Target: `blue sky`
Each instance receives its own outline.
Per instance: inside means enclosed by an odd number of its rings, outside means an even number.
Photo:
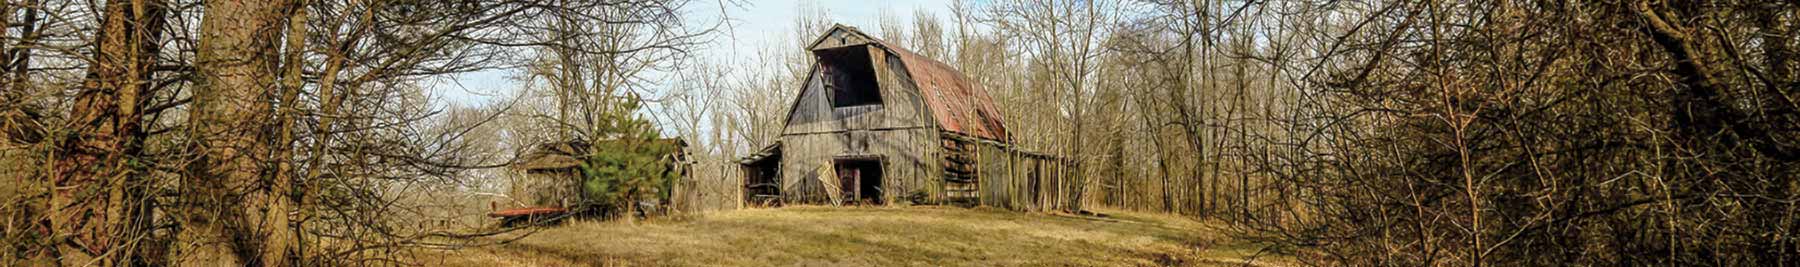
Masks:
[[[924,10],[943,18],[950,14],[951,0],[838,1],[822,0],[755,0],[722,8],[719,0],[698,0],[689,11],[688,23],[693,27],[703,27],[717,24],[724,17],[729,24],[712,43],[699,50],[699,55],[716,62],[757,62],[755,50],[766,46],[784,44],[788,41],[797,8],[804,2],[826,10],[833,22],[853,26],[877,34],[879,14],[885,9],[904,25],[910,25],[915,11]],[[425,86],[436,96],[454,105],[472,106],[490,102],[518,88],[518,82],[510,78],[514,70],[491,70],[450,76],[428,82]]]

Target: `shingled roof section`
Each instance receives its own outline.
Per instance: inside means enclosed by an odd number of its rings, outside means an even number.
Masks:
[[[897,56],[902,62],[911,79],[924,97],[924,101],[930,109],[935,120],[943,130],[979,138],[1007,142],[1011,141],[999,111],[989,93],[958,70],[944,63],[912,52],[862,32],[853,27],[839,24],[833,30],[841,30],[856,34],[873,41],[874,44]],[[829,30],[821,39],[831,35]],[[820,41],[814,41],[815,47]]]

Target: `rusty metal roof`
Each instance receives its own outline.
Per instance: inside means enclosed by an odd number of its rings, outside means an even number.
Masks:
[[[912,79],[920,90],[938,123],[944,130],[981,138],[1010,142],[1010,138],[1001,119],[1001,115],[992,98],[985,89],[974,83],[960,72],[945,64],[896,47],[883,45],[901,58]]]
[[[742,158],[739,160],[739,164],[744,165],[751,165],[763,160],[781,154],[781,143],[778,141],[764,147],[757,152]]]
[[[942,130],[979,138],[1007,142],[1011,141],[999,111],[992,98],[986,90],[953,67],[941,62],[912,52],[861,32],[852,27],[839,24],[833,27],[833,30],[842,30],[859,35],[870,40],[876,45],[900,58],[909,76],[921,93],[935,120]],[[828,31],[819,38],[824,38],[832,33]],[[821,41],[815,41],[815,46]]]

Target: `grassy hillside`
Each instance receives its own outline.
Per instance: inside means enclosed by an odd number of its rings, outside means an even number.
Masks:
[[[936,266],[1078,265],[1083,266],[1203,266],[1240,264],[1257,250],[1248,245],[1225,242],[1205,224],[1178,218],[1118,213],[1103,218],[1081,217],[942,207],[860,208],[791,207],[722,212],[684,221],[656,221],[633,224],[606,222],[577,222],[543,230],[507,244],[438,252],[422,257],[427,265],[458,266]],[[1255,261],[1259,266],[1268,261],[1264,259]]]

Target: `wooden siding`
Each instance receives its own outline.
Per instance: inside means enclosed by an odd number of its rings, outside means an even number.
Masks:
[[[1072,189],[1065,186],[1068,160],[1025,152],[1004,143],[976,138],[942,129],[926,104],[926,97],[901,57],[878,46],[880,42],[839,27],[818,39],[809,49],[836,49],[860,47],[868,50],[881,97],[881,105],[833,107],[825,70],[816,63],[791,109],[780,139],[779,179],[781,199],[788,203],[828,203],[827,184],[819,178],[832,172],[834,160],[845,157],[877,157],[883,161],[883,203],[904,203],[914,194],[923,194],[929,203],[946,203],[954,200],[946,194],[946,187],[972,188],[954,198],[968,204],[1030,211],[1063,210],[1073,204]],[[947,171],[964,182],[946,182]],[[947,150],[945,146],[955,146],[956,150]]]
[[[836,48],[849,46],[871,44],[871,40],[867,39],[863,35],[855,33],[839,28],[835,27],[817,40],[806,49],[812,50],[816,50]]]
[[[934,159],[939,157],[929,145],[934,144],[937,137],[934,129],[898,129],[875,131],[856,131],[782,136],[784,154],[781,160],[782,190],[784,201],[791,203],[827,203],[826,195],[819,176],[828,169],[833,160],[843,156],[878,156],[883,162],[883,189],[882,196],[884,203],[896,203],[914,192],[920,192],[930,196],[937,196],[939,187],[938,175],[932,170],[940,170]]]
[[[516,202],[509,205],[545,207],[561,207],[579,200],[577,175],[573,169],[565,169],[552,171],[537,171],[523,172],[523,177],[513,180],[513,184],[510,192]]]
[[[975,147],[962,157],[973,159],[978,199],[974,200],[978,205],[1025,211],[1039,211],[1066,210],[1073,207],[1076,189],[1066,187],[1072,184],[1063,180],[1073,177],[1068,166],[1071,162],[1063,159],[1021,151],[1013,147],[995,142],[977,140],[973,138],[952,133],[942,133],[948,140]]]
[[[897,58],[877,47],[863,46],[870,51],[871,63],[883,67],[874,68],[882,101],[880,105],[859,106],[834,108],[825,82],[823,69],[815,68],[793,107],[783,131],[783,135],[829,133],[850,130],[879,130],[907,128],[929,127],[933,124],[928,114],[923,114],[923,102]]]
[[[939,137],[927,114],[923,114],[923,103],[897,58],[878,47],[864,46],[870,53],[882,99],[882,105],[833,108],[822,76],[824,71],[816,68],[797,100],[781,138],[784,147],[780,167],[783,199],[791,203],[826,203],[826,195],[819,179],[820,171],[840,156],[877,156],[883,159],[884,178],[882,195],[884,203],[897,203],[915,192],[920,192],[933,199],[940,195],[938,155],[934,147]]]

